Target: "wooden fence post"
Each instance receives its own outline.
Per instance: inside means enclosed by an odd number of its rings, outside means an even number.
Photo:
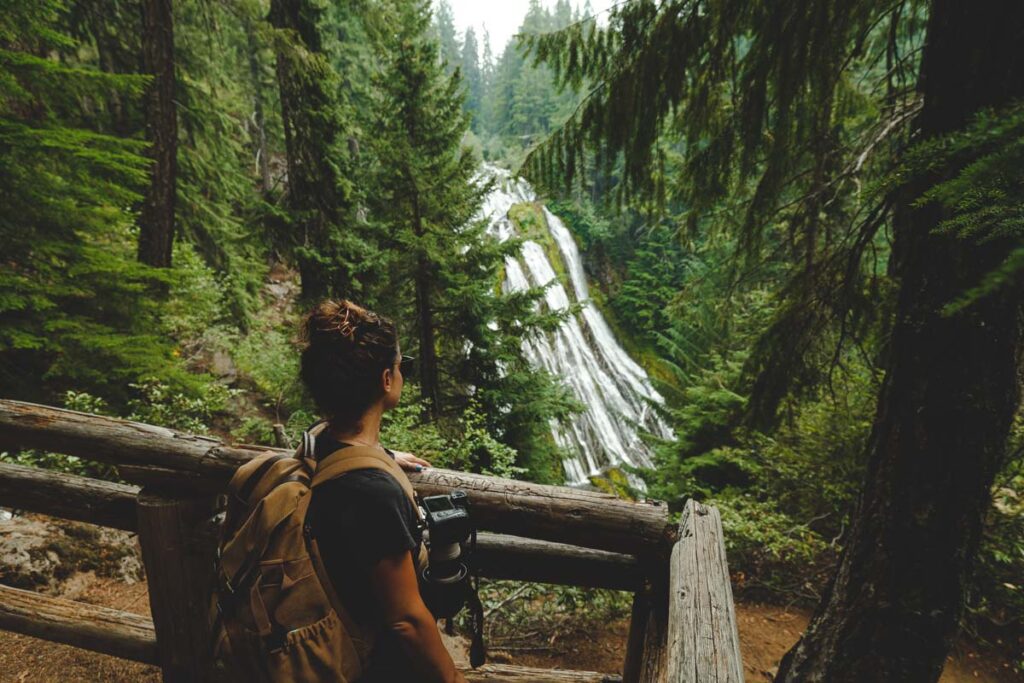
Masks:
[[[216,498],[206,495],[188,498],[175,497],[144,488],[138,499],[138,532],[148,584],[150,605],[157,638],[158,655],[165,683],[195,682],[204,680],[209,662],[210,635],[209,610],[214,575],[213,568],[215,548],[201,541],[194,532],[216,512]]]
[[[668,675],[672,683],[696,683],[710,681],[721,683],[742,683],[744,679],[737,627],[720,516],[716,508],[702,505],[691,499],[687,503],[682,514],[679,539],[671,553],[668,604]]]
[[[668,683],[666,664],[667,630],[667,607],[664,587],[659,591],[644,590],[634,594],[630,625],[627,640],[627,648],[623,670],[623,683]]]

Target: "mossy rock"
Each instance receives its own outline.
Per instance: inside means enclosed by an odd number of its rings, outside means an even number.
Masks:
[[[57,592],[61,583],[78,572],[93,572],[98,575],[116,577],[129,581],[138,580],[141,574],[141,566],[135,541],[129,533],[80,523],[34,516],[29,517],[15,517],[0,523],[0,583],[19,588]]]

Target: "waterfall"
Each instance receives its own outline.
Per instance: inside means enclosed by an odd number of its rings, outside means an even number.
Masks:
[[[556,245],[569,282],[561,282],[543,247],[534,240],[526,240],[518,257],[506,259],[504,290],[518,291],[555,281],[545,292],[545,305],[552,310],[563,310],[577,302],[584,304],[582,311],[564,321],[554,333],[523,341],[524,354],[533,366],[546,370],[566,384],[585,408],[567,424],[551,423],[555,443],[570,455],[563,462],[567,484],[578,485],[589,483],[589,479],[623,463],[639,467],[653,467],[652,453],[638,435],[643,431],[665,438],[672,438],[672,432],[650,404],[661,404],[663,399],[652,386],[646,373],[621,347],[601,313],[589,299],[589,290],[579,251],[571,234],[562,221],[545,207],[543,213],[547,229]],[[484,173],[495,180],[494,188],[486,198],[482,210],[489,223],[489,232],[503,241],[516,234],[516,228],[507,213],[516,204],[538,200],[528,183],[495,166],[485,165]]]

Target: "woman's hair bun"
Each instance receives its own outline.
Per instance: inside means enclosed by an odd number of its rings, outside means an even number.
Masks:
[[[302,336],[305,344],[301,358],[301,377],[321,411],[334,421],[342,423],[357,420],[380,395],[379,379],[381,370],[392,367],[397,353],[397,331],[393,322],[347,299],[327,299],[316,305],[305,317],[302,328]]]
[[[337,336],[356,343],[356,330],[362,325],[379,325],[381,321],[380,316],[346,299],[338,300],[325,300],[315,307],[307,316],[305,328],[307,342],[314,343],[314,338],[320,335]]]

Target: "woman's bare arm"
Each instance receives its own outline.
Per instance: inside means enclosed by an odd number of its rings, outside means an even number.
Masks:
[[[421,599],[411,552],[407,551],[401,554],[382,558],[371,570],[371,586],[382,608],[385,623],[392,632],[396,634],[417,670],[431,682],[444,683],[465,683],[465,678],[456,668],[442,641],[434,618]]]

